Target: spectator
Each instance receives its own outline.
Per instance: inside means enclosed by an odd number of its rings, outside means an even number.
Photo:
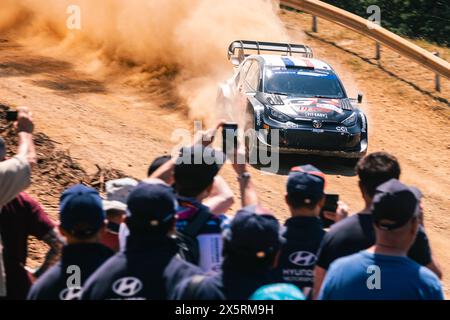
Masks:
[[[217,215],[217,220],[225,220],[226,216],[224,214],[234,203],[233,193],[231,189],[222,177],[216,175],[213,180],[212,186],[208,196],[201,201],[202,205],[209,208],[210,213]],[[155,178],[163,180],[166,184],[173,185],[174,183],[175,160],[174,160],[169,156],[162,156],[156,158],[149,167],[148,172],[148,179],[143,181],[144,182]],[[120,247],[123,248],[125,247],[126,238],[129,233],[125,224],[120,225],[119,237]],[[210,259],[215,259],[212,263],[217,266],[217,257],[220,257],[219,247],[216,254],[209,255]],[[198,258],[192,260],[192,262],[198,261]],[[212,268],[206,265],[205,269]],[[196,239],[195,234],[192,238],[192,239]]]
[[[177,236],[181,249],[180,253],[184,259],[199,266],[202,270],[207,271],[217,269],[220,265],[221,259],[222,241],[221,237],[222,227],[228,220],[225,215],[213,214],[208,206],[202,202],[211,195],[216,177],[225,159],[224,153],[208,147],[213,141],[217,131],[223,124],[219,124],[213,129],[200,132],[195,139],[194,146],[181,148],[178,158],[167,162],[152,174],[150,178],[160,178],[165,181],[165,177],[173,171],[175,181],[174,186],[176,191],[179,204],[177,211]]]
[[[0,163],[0,208],[12,200],[22,191],[28,187],[31,182],[30,176],[31,174],[31,165],[35,163],[36,159],[36,155],[32,135],[34,127],[32,119],[32,115],[26,107],[22,107],[18,109],[18,117],[15,125],[18,132],[19,144],[17,154],[12,158]],[[5,273],[3,259],[3,249],[2,240],[0,236],[0,297],[6,296],[7,291],[6,286]]]
[[[285,199],[290,211],[291,217],[286,221],[283,236],[286,240],[282,247],[281,253],[278,266],[274,271],[284,282],[294,284],[303,292],[306,297],[312,298],[312,292],[314,280],[314,268],[319,247],[325,233],[322,226],[319,216],[325,201],[325,175],[318,169],[311,165],[292,168],[287,181],[287,192]],[[339,216],[346,215],[347,213],[342,203],[338,209]]]
[[[250,300],[258,300],[262,301],[271,300],[305,300],[305,297],[301,291],[296,286],[292,284],[282,283],[278,283],[274,284],[266,285],[257,290],[250,298]]]
[[[103,200],[103,208],[106,214],[107,223],[105,232],[102,237],[102,243],[115,252],[119,251],[120,247],[119,240],[119,233],[120,227],[124,220],[127,208],[126,201],[129,194],[133,188],[137,186],[138,182],[136,180],[129,178],[125,178],[121,179],[117,179],[106,182],[106,199]]]
[[[209,208],[201,202],[210,195],[213,185],[214,179],[220,169],[218,162],[222,161],[223,154],[210,148],[197,145],[198,146],[183,148],[180,154],[181,161],[177,161],[175,168],[175,187],[179,204],[177,212],[177,221],[176,228],[182,241],[188,245],[188,250],[182,254],[187,260],[199,266],[202,270],[207,271],[216,268],[220,265],[220,260],[222,243],[221,239],[222,225],[226,220],[226,216],[212,214]],[[199,163],[195,163],[197,155],[201,157]],[[204,158],[201,156],[206,154],[209,154]]]
[[[101,235],[104,231],[105,225],[105,214],[102,207],[101,199],[97,191],[82,185],[75,185],[64,192],[61,197],[60,206],[60,232],[66,238],[67,244],[63,249],[61,261],[42,275],[32,287],[28,296],[28,300],[75,300],[80,299],[85,281],[95,270],[113,254],[111,250],[100,243]]]
[[[318,260],[315,269],[315,274],[314,295],[317,296],[326,272],[330,264],[338,258],[352,254],[371,247],[375,242],[375,234],[373,224],[373,219],[370,213],[370,209],[376,188],[383,183],[391,179],[399,179],[400,173],[400,165],[395,157],[385,152],[377,152],[368,155],[359,161],[356,167],[356,171],[359,178],[359,186],[365,203],[365,207],[362,211],[343,220],[337,223],[331,227],[328,233],[324,236],[318,256]],[[433,260],[430,247],[423,226],[419,226],[419,230],[414,243],[408,254],[409,257],[420,264],[426,266],[433,271],[440,277],[441,273],[437,265]]]
[[[229,228],[224,231],[224,244],[223,253],[224,259],[219,272],[187,279],[180,283],[173,298],[184,300],[247,300],[259,288],[264,285],[277,282],[271,271],[276,266],[277,258],[282,241],[279,235],[279,225],[277,219],[271,215],[264,213],[260,207],[254,206],[248,206],[238,211]]]
[[[342,299],[347,300],[379,300],[443,300],[443,293],[439,279],[433,272],[415,262],[407,257],[408,250],[415,240],[419,225],[419,202],[411,189],[401,183],[395,178],[377,187],[371,210],[375,228],[376,238],[375,245],[367,250],[339,259],[332,263],[325,279],[319,295],[319,299],[330,300]]]
[[[181,259],[177,256],[178,248],[175,242],[171,237],[175,230],[176,198],[171,188],[162,182],[158,183],[142,183],[131,192],[127,200],[128,209],[126,223],[130,232],[126,244],[126,249],[116,254],[95,272],[87,282],[83,295],[83,299],[92,300],[117,299],[141,299],[162,300],[167,298],[179,280],[201,272],[198,268]]]
[[[22,300],[26,299],[29,290],[34,280],[38,278],[47,270],[59,260],[63,243],[54,225],[38,202],[25,193],[20,193],[16,198],[4,206],[0,215],[1,235],[4,247],[3,250],[7,284],[7,299]],[[50,248],[46,255],[45,259],[41,266],[31,273],[25,268],[26,262],[29,236],[33,236],[40,240],[45,242]]]
[[[5,268],[7,291],[6,299],[23,300],[25,299],[34,279],[39,277],[51,266],[56,263],[59,258],[61,250],[63,244],[54,225],[38,202],[22,191],[18,196],[3,207],[0,213],[0,235],[3,240],[3,252]],[[42,265],[31,274],[25,269],[28,244],[28,237],[31,235],[45,242],[50,248]],[[0,162],[5,160],[6,152],[6,147],[4,141],[0,137]]]
[[[220,215],[226,213],[234,203],[233,193],[231,189],[224,179],[220,175],[215,175],[212,187],[208,197],[202,200],[202,204],[210,208],[211,213]],[[165,155],[156,158],[148,168],[148,178],[152,177],[156,177],[163,180],[170,185],[174,185],[174,176],[175,162],[171,156]],[[166,168],[163,174],[155,175],[155,173],[163,164]]]

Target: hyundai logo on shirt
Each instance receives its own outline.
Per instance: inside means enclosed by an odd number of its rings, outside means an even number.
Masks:
[[[315,264],[317,260],[317,256],[312,253],[307,251],[299,251],[292,253],[289,257],[289,261],[294,264],[300,266],[310,266]]]
[[[142,289],[143,285],[141,281],[137,278],[133,277],[123,277],[125,278],[121,278],[114,282],[112,288],[115,293],[121,296],[128,297],[130,297],[136,294]]]

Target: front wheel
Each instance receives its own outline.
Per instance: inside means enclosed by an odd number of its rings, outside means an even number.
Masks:
[[[244,130],[245,130],[244,134],[244,138],[246,157],[248,164],[258,164],[258,141],[256,132],[255,128],[255,124],[254,115],[249,112],[246,113],[245,125]]]
[[[345,166],[346,165],[352,168],[355,168],[357,164],[360,159],[361,158],[348,158],[344,159]]]

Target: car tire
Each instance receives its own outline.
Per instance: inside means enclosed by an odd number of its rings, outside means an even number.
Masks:
[[[245,147],[246,159],[249,164],[256,165],[259,163],[258,154],[258,140],[256,135],[255,126],[255,119],[253,114],[247,111],[245,119],[245,126],[244,128],[245,132],[244,141]]]
[[[361,158],[348,158],[344,159],[345,166],[346,165],[350,167],[355,169],[356,165],[360,159]]]

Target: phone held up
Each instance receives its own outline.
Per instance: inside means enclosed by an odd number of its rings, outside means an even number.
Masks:
[[[326,194],[325,197],[325,203],[320,213],[320,218],[322,222],[322,226],[325,228],[329,228],[335,221],[329,219],[324,216],[324,211],[326,211],[336,213],[338,207],[339,195],[335,194]]]
[[[12,111],[8,110],[7,112],[6,110],[6,119],[8,122],[12,122],[17,121],[18,115],[18,111]]]

